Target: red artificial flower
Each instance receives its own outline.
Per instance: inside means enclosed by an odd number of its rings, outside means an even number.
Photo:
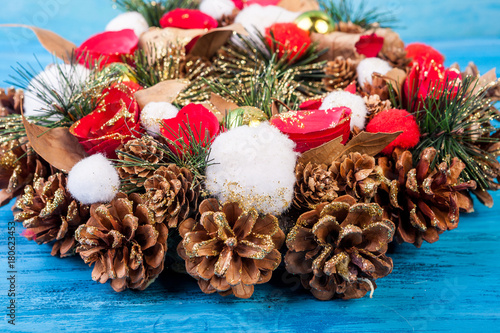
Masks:
[[[187,149],[195,143],[189,141],[193,139],[198,143],[205,147],[207,143],[211,143],[220,132],[220,126],[217,117],[210,111],[201,104],[189,104],[180,110],[175,118],[161,120],[163,125],[160,131],[163,136],[171,142],[169,145],[171,149],[179,155],[185,153]]]
[[[292,111],[276,115],[271,118],[270,123],[296,143],[296,151],[301,153],[319,146],[340,136],[344,137],[342,143],[348,142],[350,130],[351,109],[344,107],[340,107],[327,110],[314,110]]]
[[[279,59],[286,55],[291,62],[297,60],[301,57],[311,44],[310,32],[301,29],[294,23],[276,23],[266,29],[266,40],[273,52],[277,52]]]
[[[119,31],[111,31],[100,33],[91,37],[83,43],[75,50],[75,54],[78,58],[80,63],[90,68],[99,59],[101,68],[108,64],[116,62],[123,62],[123,57],[125,56],[132,55],[137,49],[139,39],[132,29],[126,29]]]
[[[96,109],[92,112],[74,123],[70,128],[70,132],[80,141],[86,152],[90,154],[101,153],[105,154],[108,158],[116,158],[115,150],[120,144],[125,143],[135,137],[140,130],[140,108],[134,96],[135,92],[143,88],[139,85],[131,81],[116,83],[107,88],[103,92],[103,98]]]
[[[256,4],[263,6],[270,6],[268,5],[276,6],[279,4],[280,0],[248,0],[246,1],[242,1],[244,2],[244,6],[247,7],[251,5]],[[234,3],[234,0],[233,1]]]
[[[343,90],[352,94],[356,94],[357,88],[356,82],[354,81],[350,83],[350,84]]]
[[[377,36],[374,32],[373,34],[361,36],[359,40],[355,45],[357,53],[363,55],[367,57],[376,57],[381,50],[383,46],[384,42],[384,38]]]
[[[184,29],[212,29],[217,28],[218,24],[217,20],[199,10],[178,8],[167,13],[161,18],[160,23],[161,27],[164,28],[170,27]]]
[[[231,0],[234,4],[237,9],[242,10],[244,6],[244,4],[243,0]]]
[[[412,59],[412,65],[416,64],[420,64],[422,66],[428,64],[432,61],[437,64],[444,65],[445,57],[435,49],[425,44],[421,43],[412,43],[407,45],[405,49],[407,53],[406,57]]]
[[[442,64],[438,64],[431,60],[430,63],[421,65],[417,64],[414,64],[404,83],[403,87],[405,98],[407,102],[413,103],[413,110],[419,110],[422,108],[424,101],[428,98],[434,98],[436,99],[441,97],[445,89],[451,90],[450,93],[450,98],[455,97],[461,80],[461,76],[459,71],[455,69],[445,69]]]
[[[372,119],[367,125],[365,129],[367,132],[374,133],[392,133],[402,131],[402,133],[391,143],[382,150],[382,153],[387,155],[391,154],[396,147],[407,149],[415,147],[419,143],[420,137],[420,132],[419,127],[414,116],[405,110],[393,109],[385,110],[379,113],[375,116]]]
[[[313,100],[309,100],[302,103],[299,107],[300,110],[316,110],[320,108],[322,104],[323,100],[321,99],[317,99]]]

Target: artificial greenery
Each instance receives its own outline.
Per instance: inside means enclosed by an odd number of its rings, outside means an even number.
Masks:
[[[320,8],[324,11],[336,22],[351,22],[364,28],[367,29],[375,27],[376,25],[386,27],[393,27],[397,20],[395,16],[386,11],[375,8],[368,8],[365,1],[358,1],[359,5],[355,5],[353,0],[319,0]]]

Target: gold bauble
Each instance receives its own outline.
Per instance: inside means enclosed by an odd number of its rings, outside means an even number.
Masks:
[[[326,34],[334,31],[335,27],[335,23],[326,13],[316,10],[308,11],[300,15],[295,21],[298,27],[304,30],[308,31],[322,34]]]
[[[261,122],[269,120],[268,119],[267,115],[261,110],[255,107],[248,106],[244,106],[233,110],[228,113],[225,126],[229,129],[235,128],[239,126],[247,125],[251,127],[255,127],[259,126]]]
[[[107,73],[119,73],[119,81],[122,82],[132,82],[137,83],[137,81],[132,73],[133,73],[133,69],[130,65],[123,63],[112,63],[107,66],[106,67],[104,71],[110,71]]]

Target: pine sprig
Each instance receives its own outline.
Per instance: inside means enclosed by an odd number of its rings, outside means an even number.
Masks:
[[[449,162],[454,157],[458,157],[463,161],[466,167],[461,176],[466,180],[475,180],[480,188],[489,190],[491,180],[496,173],[491,166],[498,156],[498,152],[490,152],[483,147],[500,142],[498,137],[490,135],[497,130],[490,121],[499,119],[499,115],[493,107],[493,103],[486,98],[488,86],[477,91],[477,80],[471,76],[464,78],[463,82],[447,81],[444,85],[444,89],[435,90],[431,95],[426,98],[423,104],[423,110],[415,113],[416,118],[420,128],[422,136],[420,143],[414,148],[414,158],[418,159],[422,151],[428,147],[434,147],[438,153],[432,165],[445,161]]]
[[[359,0],[359,5],[355,5],[353,0],[319,0],[320,8],[324,11],[336,22],[351,22],[365,29],[369,29],[377,26],[390,27],[394,25],[397,21],[396,17],[388,12],[375,8],[367,8],[365,2]]]
[[[160,20],[165,13],[178,8],[191,9],[197,9],[200,2],[199,0],[112,0],[118,7],[124,11],[133,11],[138,12],[143,15],[150,27],[160,27]]]

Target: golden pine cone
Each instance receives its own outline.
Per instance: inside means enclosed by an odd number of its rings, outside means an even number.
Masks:
[[[163,166],[159,168],[145,181],[144,186],[146,192],[144,196],[145,203],[155,214],[156,223],[161,223],[167,221],[168,227],[177,227],[179,218],[182,221],[188,217],[192,209],[196,209],[200,186],[193,184],[194,176],[187,168],[178,168],[175,164],[171,164],[166,167]]]
[[[66,189],[67,178],[63,173],[58,173],[50,176],[47,180],[38,177],[32,185],[26,185],[24,189],[24,194],[16,203],[16,208],[22,211],[15,214],[15,220],[22,222],[26,229],[22,234],[29,240],[34,240],[39,244],[43,244],[55,241],[52,250],[52,256],[59,255],[62,257],[73,255],[76,245],[74,234],[79,225],[86,222],[89,216],[89,206],[80,204],[72,198],[70,193]]]
[[[392,108],[392,105],[390,100],[381,100],[379,96],[380,95],[375,94],[375,95],[364,96],[363,98],[368,111],[367,118],[369,120],[370,120],[376,115],[381,112],[385,110],[388,110]]]
[[[118,149],[121,153],[118,153],[118,158],[123,162],[117,169],[121,179],[125,180],[130,182],[138,187],[144,186],[144,181],[151,176],[152,176],[157,168],[156,164],[162,161],[164,154],[162,150],[158,148],[158,142],[152,138],[144,135],[143,137],[129,141]],[[145,165],[133,165],[139,162]],[[127,165],[128,162],[130,166]]]
[[[394,224],[390,221],[382,218],[382,210],[380,206],[374,203],[369,204],[359,203],[352,197],[346,195],[336,199],[331,203],[321,203],[314,210],[304,213],[299,217],[295,226],[288,235],[286,242],[288,249],[285,259],[286,268],[289,273],[300,274],[303,286],[311,290],[312,294],[320,300],[328,300],[334,298],[350,299],[363,297],[368,291],[376,288],[375,280],[386,276],[392,271],[393,265],[392,259],[385,255],[388,245],[392,240],[395,230]]]
[[[378,163],[386,176],[391,182],[389,193],[389,203],[387,210],[397,226],[396,239],[399,243],[408,242],[420,247],[424,240],[430,243],[437,241],[440,234],[447,230],[451,230],[457,227],[459,220],[459,211],[471,212],[473,208],[473,203],[466,190],[473,190],[476,186],[474,181],[464,182],[460,181],[460,174],[465,167],[464,163],[457,158],[453,158],[450,165],[444,162],[431,169],[432,162],[436,154],[436,150],[431,147],[423,151],[417,164],[413,169],[411,152],[396,148],[393,154],[393,162],[387,157],[379,158]]]
[[[325,72],[326,76],[323,80],[323,84],[328,91],[333,91],[337,89],[344,89],[352,82],[356,79],[357,75],[356,69],[357,65],[354,60],[350,58],[346,59],[342,56],[338,56],[334,61],[330,61],[326,63]]]
[[[22,102],[24,94],[22,90],[17,90],[14,88],[9,88],[6,90],[0,87],[0,117],[2,117],[13,114],[21,114],[22,108]]]
[[[93,204],[90,209],[90,218],[87,223],[80,226],[75,233],[75,238],[78,243],[77,251],[85,262],[90,265],[94,264],[92,279],[104,284],[111,279],[111,286],[117,293],[128,288],[143,290],[147,288],[163,270],[167,245],[168,229],[163,223],[157,224],[154,220],[153,214],[143,203],[139,195],[133,194],[129,197],[121,192],[115,199],[108,204]]]
[[[378,95],[380,99],[384,101],[389,100],[389,88],[386,82],[379,74],[376,73],[372,75],[372,83],[365,82],[364,84],[361,84],[363,92],[369,95]]]
[[[366,202],[370,202],[377,192],[378,188],[384,180],[381,169],[376,165],[374,157],[364,154],[355,152],[343,156],[332,164],[328,169],[332,174],[337,183],[339,189],[338,193],[344,193],[354,197],[359,200]]]
[[[206,199],[200,205],[199,212],[201,216],[199,222],[192,219],[185,220],[179,226],[179,232],[183,239],[178,248],[178,253],[185,261],[187,272],[197,280],[202,291],[207,294],[217,292],[223,296],[233,294],[239,298],[249,298],[253,293],[255,284],[261,284],[269,281],[273,272],[279,265],[281,261],[281,255],[279,250],[283,243],[285,236],[279,226],[277,218],[269,214],[261,217],[253,208],[245,213],[237,203],[227,203],[220,207],[217,199]]]
[[[305,167],[302,163],[298,163],[295,170],[296,180],[294,192],[295,191],[293,202],[294,206],[298,208],[305,207],[311,208],[322,202],[330,202],[338,196],[336,191],[340,190],[339,189],[335,180],[325,164],[313,164],[309,162]]]

